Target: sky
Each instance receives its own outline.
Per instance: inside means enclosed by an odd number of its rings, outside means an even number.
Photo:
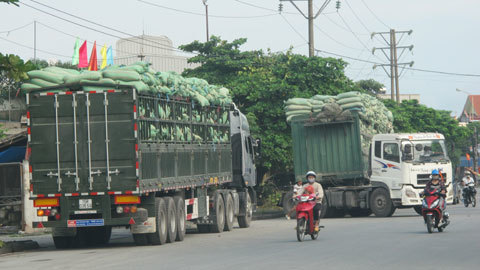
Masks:
[[[462,111],[468,93],[480,95],[480,71],[478,67],[478,53],[480,17],[480,1],[466,0],[449,1],[445,0],[340,0],[340,9],[336,9],[336,1],[332,0],[315,21],[314,40],[315,48],[326,52],[378,63],[387,63],[385,56],[378,50],[372,55],[372,47],[384,47],[386,43],[378,36],[371,38],[371,32],[400,31],[413,30],[412,34],[403,36],[399,46],[415,45],[412,51],[405,51],[398,63],[414,61],[413,68],[455,73],[479,75],[475,76],[457,76],[406,70],[401,73],[399,85],[401,94],[420,94],[421,103],[433,108],[451,111],[453,115],[459,115]],[[206,41],[204,6],[201,0],[105,0],[101,1],[87,0],[80,1],[22,0],[19,7],[0,3],[0,52],[18,55],[27,60],[34,57],[34,21],[36,21],[36,34],[37,59],[70,61],[76,37],[93,42],[115,46],[118,37],[144,34],[156,36],[164,35],[170,38],[175,46],[189,43],[195,40]],[[248,38],[247,42],[241,49],[248,50],[261,49],[275,52],[284,51],[293,46],[293,53],[308,55],[308,22],[290,2],[283,2],[283,12],[278,14],[279,0],[208,0],[210,33],[230,41],[237,38]],[[349,64],[345,73],[353,80],[374,79],[384,84],[389,94],[390,80],[382,68],[372,69],[373,64],[344,58]],[[305,1],[297,1],[297,5],[306,13],[307,9]],[[314,0],[316,11],[326,0]],[[319,56],[339,57],[320,52]],[[31,8],[26,5],[48,12],[47,14]],[[78,24],[73,24],[59,18],[67,19]],[[67,12],[79,18],[73,17],[59,11]]]

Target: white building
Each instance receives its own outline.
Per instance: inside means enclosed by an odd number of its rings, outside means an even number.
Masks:
[[[400,94],[400,102],[401,102],[405,100],[417,100],[420,104],[420,94]],[[381,99],[391,99],[391,94],[378,94],[377,97]]]
[[[152,63],[152,68],[157,71],[173,71],[180,73],[189,68],[194,68],[198,66],[198,64],[187,64],[187,57],[178,55],[179,51],[173,45],[172,40],[165,36],[156,36],[142,35],[140,36],[121,39],[117,41],[115,51],[115,64],[122,64],[129,65],[141,60]]]

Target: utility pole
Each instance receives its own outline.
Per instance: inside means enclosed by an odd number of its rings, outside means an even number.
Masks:
[[[208,7],[207,0],[202,0],[205,7],[206,15],[206,31],[207,43],[209,40],[209,30],[208,13]]]
[[[34,62],[36,65],[36,21],[34,21]]]
[[[314,16],[313,13],[314,15],[313,4],[313,0],[278,0],[281,2],[289,1],[303,16],[304,18],[308,20],[309,43],[309,57],[311,57],[315,56],[314,35],[314,21],[321,13],[327,6],[331,1],[332,0],[325,0],[324,4],[323,4]],[[308,16],[304,14],[304,13],[295,3],[295,2],[299,2],[297,1],[308,1]]]
[[[474,128],[474,146],[473,148],[474,152],[474,156],[473,154],[474,162],[473,169],[477,174],[478,172],[478,131],[476,125]]]
[[[381,66],[391,80],[391,99],[397,101],[397,103],[400,103],[400,96],[399,79],[400,75],[398,71],[398,66],[402,66],[402,73],[405,65],[413,66],[414,62],[397,63],[398,61],[404,53],[406,49],[412,50],[414,46],[413,45],[407,46],[398,46],[401,40],[404,36],[406,34],[410,35],[414,30],[404,31],[396,31],[392,29],[388,32],[373,32],[371,36],[372,40],[375,35],[379,35],[383,40],[388,47],[380,47],[372,49],[372,54],[374,54],[376,50],[381,50],[384,55],[389,62],[389,64],[376,64],[372,67],[375,68]],[[400,38],[397,43],[396,35],[397,33],[402,34]],[[397,49],[403,49],[399,56],[397,56]],[[387,71],[386,66],[390,66],[390,72]],[[389,35],[389,41],[387,41],[385,35]],[[389,55],[384,51],[389,50]]]

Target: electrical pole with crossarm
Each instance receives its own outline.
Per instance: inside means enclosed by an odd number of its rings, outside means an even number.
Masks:
[[[315,15],[313,15],[314,11],[313,10],[313,0],[279,0],[281,2],[289,1],[308,21],[309,43],[309,57],[313,57],[315,55],[314,36],[314,19],[316,19],[327,6],[331,1],[332,0],[325,0],[324,4],[322,5]],[[308,15],[304,15],[306,14],[299,8],[295,2],[299,2],[300,1],[304,2],[308,1]]]
[[[372,67],[375,68],[381,66],[383,69],[391,79],[391,99],[397,101],[397,103],[400,103],[400,96],[399,77],[398,66],[404,66],[408,65],[411,67],[414,63],[413,61],[409,62],[402,63],[398,63],[398,61],[404,53],[406,49],[412,50],[414,45],[406,46],[398,46],[398,45],[405,34],[409,35],[413,32],[412,30],[406,31],[396,31],[392,29],[388,32],[373,32],[371,36],[372,40],[375,35],[379,35],[383,40],[388,47],[380,47],[372,49],[372,54],[374,54],[376,50],[380,50],[385,56],[390,63],[388,64],[376,64]],[[397,43],[396,36],[397,33],[401,34],[400,38]],[[398,48],[402,50],[399,56],[397,56],[397,52]],[[386,66],[390,66],[390,72],[387,71]],[[385,35],[389,35],[389,40],[385,37]],[[385,53],[388,49],[389,54]]]

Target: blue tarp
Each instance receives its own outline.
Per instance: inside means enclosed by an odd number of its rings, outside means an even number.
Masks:
[[[25,146],[12,146],[7,149],[7,150],[0,152],[0,163],[1,163],[22,162],[25,158],[25,154],[26,148]]]
[[[462,156],[460,160],[460,167],[473,167],[474,161],[473,163],[473,158],[471,158],[469,162],[466,158],[467,157]],[[478,161],[477,161],[480,166],[480,160]]]

